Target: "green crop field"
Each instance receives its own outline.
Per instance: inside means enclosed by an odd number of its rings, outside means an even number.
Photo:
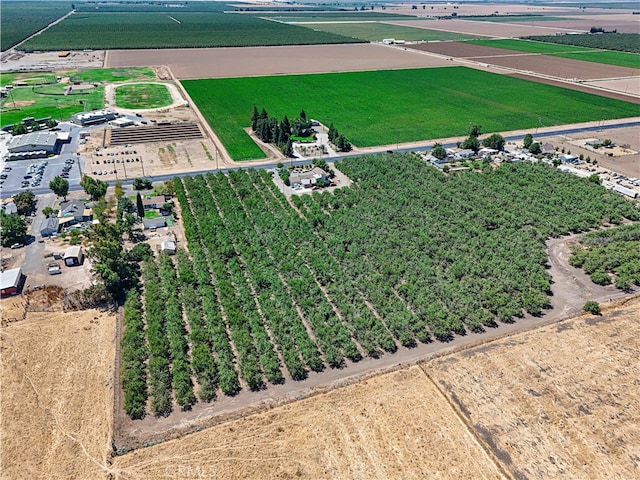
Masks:
[[[67,13],[71,11],[70,4],[66,2],[36,1],[3,1],[1,6],[0,25],[0,50],[5,51],[26,38]]]
[[[51,117],[57,120],[68,120],[72,114],[80,112],[84,109],[90,110],[104,108],[104,87],[91,87],[87,89],[76,89],[68,95],[63,94],[69,85],[58,84],[39,87],[21,87],[12,89],[10,95],[2,100],[0,127],[20,122],[25,117],[43,118]],[[80,102],[84,102],[84,106]]]
[[[75,14],[25,43],[20,48],[26,51],[40,50],[49,51],[55,50],[100,49],[166,48],[247,46],[268,45],[353,43],[357,40],[325,32],[311,32],[303,27],[265,20],[251,15],[212,13],[184,13],[172,10],[169,14],[157,13],[143,13]]]
[[[115,101],[117,106],[121,108],[135,109],[156,108],[167,106],[172,104],[172,97],[166,86],[162,84],[154,84],[148,83],[146,84],[131,84],[118,86],[115,91]]]
[[[602,50],[590,48],[533,41],[529,40],[507,39],[500,39],[498,40],[469,40],[467,43],[492,47],[532,53],[536,53],[575,59],[597,63],[607,64],[632,68],[640,68],[640,54]]]
[[[547,42],[556,44],[571,45],[589,49],[593,48],[636,53],[640,53],[640,34],[634,33],[604,33],[592,34],[588,33],[586,34],[558,35],[532,36],[526,37],[524,39],[542,42]]]
[[[296,118],[302,107],[309,116],[327,125],[331,123],[357,147],[364,147],[466,135],[470,124],[480,124],[486,133],[565,124],[593,120],[595,111],[599,118],[626,118],[640,115],[640,106],[580,92],[462,67],[440,68],[241,78],[193,80],[181,82],[235,160],[263,158],[264,154],[242,129],[250,126],[250,117],[253,104],[266,109],[270,116]]]
[[[424,41],[465,40],[475,38],[471,35],[467,35],[454,32],[441,31],[387,24],[376,22],[372,23],[367,22],[363,23],[313,23],[305,24],[304,26],[311,29],[324,31],[369,41],[381,41],[386,38],[390,38],[401,39],[409,41]]]

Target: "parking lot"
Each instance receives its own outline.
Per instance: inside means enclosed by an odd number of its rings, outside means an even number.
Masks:
[[[12,161],[3,163],[0,176],[2,194],[5,198],[26,190],[30,190],[36,194],[49,193],[49,182],[57,175],[65,177],[72,186],[80,183],[82,172],[76,155],[59,155],[53,157],[38,159]]]

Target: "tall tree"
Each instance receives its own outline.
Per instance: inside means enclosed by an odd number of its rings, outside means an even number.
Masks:
[[[332,122],[329,126],[328,131],[328,138],[331,143],[335,143],[335,141],[338,136],[338,132],[336,128]]]
[[[137,210],[138,216],[141,220],[145,215],[144,211],[144,207],[141,195],[138,191],[136,198]]]
[[[283,152],[286,157],[293,157],[293,148],[291,140],[289,139],[286,144]]]
[[[0,232],[3,246],[9,246],[15,243],[23,243],[27,232],[27,225],[24,219],[18,215],[5,215],[3,210],[0,214]]]
[[[55,176],[53,180],[51,180],[49,184],[49,188],[58,196],[63,197],[65,201],[69,190],[69,182],[64,178],[60,176]]]
[[[523,144],[524,148],[529,149],[529,148],[533,142],[533,136],[529,133],[525,135],[523,139]]]
[[[499,134],[495,133],[490,136],[484,139],[482,143],[485,147],[497,150],[502,152],[505,143],[505,139]]]
[[[253,131],[255,132],[257,125],[257,121],[259,117],[258,111],[256,105],[254,105],[252,110],[251,117],[251,126]]]
[[[470,149],[476,152],[479,150],[480,146],[480,142],[477,137],[473,136],[470,136],[461,144],[461,148],[466,149]]]
[[[29,190],[19,193],[12,198],[17,208],[18,214],[23,215],[27,214],[32,210],[35,205],[35,195]]]
[[[303,120],[305,123],[307,120],[307,116],[305,111],[303,110],[305,109],[301,109],[299,116],[301,120]]]
[[[84,174],[80,183],[84,189],[86,193],[90,196],[92,200],[97,200],[103,197],[106,193],[108,187],[108,183],[100,180],[95,179]]]
[[[472,137],[479,137],[481,133],[481,130],[482,126],[480,125],[471,125],[469,131],[469,136]]]
[[[447,153],[445,148],[440,143],[436,143],[432,149],[431,151],[431,155],[440,160],[444,160],[447,156]]]

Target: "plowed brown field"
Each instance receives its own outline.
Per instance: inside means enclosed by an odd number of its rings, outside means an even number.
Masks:
[[[620,77],[630,77],[640,75],[640,69],[629,68],[545,55],[527,53],[492,47],[488,47],[457,42],[440,42],[415,45],[410,46],[415,49],[458,58],[463,58],[477,62],[533,72],[539,74],[552,76],[567,79],[591,80],[596,79]]]
[[[108,50],[105,60],[105,67],[111,68],[129,66],[152,66],[165,65],[169,67],[177,79],[215,78],[332,72],[434,67],[447,65],[446,60],[427,56],[411,50],[401,50],[373,44],[356,44],[352,45],[327,45],[305,46],[216,48],[145,50]]]

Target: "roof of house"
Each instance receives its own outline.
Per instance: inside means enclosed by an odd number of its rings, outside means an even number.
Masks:
[[[165,197],[163,196],[152,196],[154,197],[143,198],[142,200],[143,206],[154,205],[164,205],[165,202],[166,204]]]
[[[82,251],[81,246],[75,245],[77,246],[69,246],[65,251],[63,259],[72,258],[78,258],[82,255]]]
[[[10,152],[14,149],[29,146],[35,149],[40,149],[53,148],[58,140],[58,136],[55,132],[43,131],[34,132],[22,135],[17,135],[12,137],[7,144],[7,148]]]
[[[107,109],[98,110],[87,112],[78,113],[73,115],[74,118],[78,120],[88,120],[96,118],[111,116],[115,116],[115,114]]]
[[[40,231],[47,229],[57,230],[59,226],[59,219],[55,217],[51,217],[49,218],[45,218],[41,224],[40,229]]]
[[[0,289],[4,290],[4,289],[17,286],[20,280],[21,276],[21,268],[13,268],[15,269],[6,270],[0,273]]]
[[[85,213],[86,205],[84,201],[78,200],[69,200],[65,202],[61,202],[60,207],[59,217],[78,216],[78,212],[81,212],[80,215],[84,215]]]
[[[156,228],[165,227],[166,225],[166,221],[164,217],[157,217],[155,218],[145,218],[142,220],[145,228]]]
[[[18,212],[17,207],[14,202],[10,202],[3,204],[3,206],[2,207],[6,215],[10,215],[15,214]]]

